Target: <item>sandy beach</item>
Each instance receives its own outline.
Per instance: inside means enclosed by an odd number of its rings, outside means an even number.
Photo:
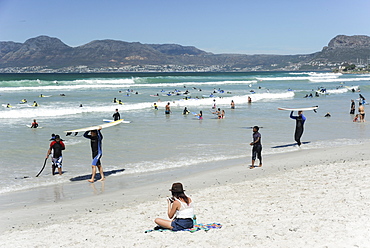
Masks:
[[[312,150],[301,148],[294,152],[265,156],[263,168],[248,169],[249,161],[239,160],[227,167],[185,176],[176,176],[147,186],[134,188],[129,191],[121,191],[108,194],[98,194],[92,197],[75,200],[32,206],[0,212],[2,222],[0,240],[0,247],[231,247],[370,247],[370,187],[367,177],[370,166],[369,144],[361,144],[354,146],[350,146]],[[191,232],[143,232],[156,226],[153,221],[156,217],[166,217],[166,199],[172,182],[182,182],[195,203],[198,223],[220,222],[224,227],[217,230]],[[98,190],[103,186],[100,181],[91,186]]]

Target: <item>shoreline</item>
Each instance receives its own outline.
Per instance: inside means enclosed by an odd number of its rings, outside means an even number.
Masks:
[[[173,182],[180,181],[191,195],[204,191],[212,191],[212,187],[228,187],[239,183],[248,182],[252,185],[254,181],[269,177],[273,178],[280,175],[303,168],[318,167],[336,163],[361,163],[361,161],[370,161],[370,155],[367,148],[369,144],[365,144],[321,149],[305,149],[303,148],[293,152],[269,155],[264,157],[264,166],[260,168],[249,169],[250,161],[245,161],[245,159],[238,159],[228,166],[211,170],[207,170],[193,174],[181,175],[169,174],[168,179],[154,180],[150,183],[109,193],[101,193],[94,196],[79,199],[63,201],[56,201],[45,204],[39,204],[0,211],[0,215],[2,219],[1,232],[11,232],[11,233],[54,225],[67,220],[80,218],[82,216],[89,216],[93,214],[108,214],[121,209],[129,209],[138,205],[147,203],[152,201],[159,202],[163,202],[165,197],[169,195],[168,189]],[[103,186],[103,182],[97,182],[88,186],[98,190]],[[150,219],[148,229],[153,227]],[[162,215],[159,212],[155,214]],[[224,195],[223,198],[228,199]],[[135,215],[139,213],[131,213]]]

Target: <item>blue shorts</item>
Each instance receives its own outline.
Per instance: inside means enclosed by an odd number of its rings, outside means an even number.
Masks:
[[[52,158],[52,165],[59,168],[62,168],[62,161],[63,159],[61,155],[60,157],[56,158]]]
[[[171,226],[173,227],[172,231],[179,231],[181,230],[193,228],[193,220],[192,218],[180,219],[175,218],[173,222],[172,220]]]

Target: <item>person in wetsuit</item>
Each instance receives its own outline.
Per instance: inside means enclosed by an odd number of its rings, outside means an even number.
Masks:
[[[262,151],[261,138],[261,134],[257,131],[259,131],[259,127],[258,126],[254,126],[253,129],[253,142],[250,143],[251,146],[253,146],[252,151],[252,165],[249,167],[252,169],[255,167],[254,164],[257,156],[260,162],[258,167],[262,167],[262,157],[261,153]]]
[[[118,109],[116,109],[116,111],[113,115],[112,117],[114,118],[114,121],[120,120],[121,119],[120,115],[118,111]]]
[[[355,109],[356,109],[354,100],[352,99],[351,101],[350,114],[355,114]]]
[[[295,111],[291,111],[290,118],[295,119],[296,121],[296,126],[294,138],[298,145],[299,146],[301,145],[301,141],[300,140],[304,130],[304,122],[306,121],[306,117],[303,115],[303,111],[298,111],[298,116],[293,116],[293,112]]]
[[[59,175],[62,175],[62,161],[63,159],[62,154],[62,150],[65,150],[65,146],[59,135],[55,135],[55,137],[53,141],[51,142],[46,156],[47,159],[52,152],[52,175],[55,175],[55,169],[58,168],[58,171]]]
[[[34,119],[32,125],[31,123],[31,128],[36,128],[40,125],[36,122],[36,119]]]
[[[93,183],[95,179],[96,171],[96,167],[98,167],[101,177],[100,181],[106,180],[105,179],[104,174],[100,159],[101,159],[102,155],[102,141],[103,137],[100,131],[101,127],[97,130],[86,131],[84,134],[84,137],[90,139],[91,141],[92,159],[93,157],[92,164],[92,174],[91,179],[87,180]],[[90,131],[90,136],[89,134]]]

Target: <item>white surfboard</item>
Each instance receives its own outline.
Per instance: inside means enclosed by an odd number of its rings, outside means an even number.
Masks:
[[[29,124],[25,125],[29,128],[36,129],[44,128],[39,126],[36,128],[32,128],[32,125],[27,125]]]
[[[103,122],[109,123],[114,122],[114,120],[108,119],[103,119]],[[125,121],[124,119],[120,119],[122,120],[122,123],[126,123],[127,124],[132,122],[130,121]]]
[[[66,136],[71,135],[73,132],[75,136],[76,136],[78,132],[82,132],[94,130],[98,130],[100,126],[102,129],[114,126],[123,122],[123,119],[121,119],[119,120],[108,123],[106,123],[101,125],[93,126],[84,128],[76,129],[67,131],[63,131],[66,133]]]
[[[314,107],[299,108],[278,108],[278,110],[293,111],[305,111],[314,110],[318,109],[318,106],[312,106]]]

